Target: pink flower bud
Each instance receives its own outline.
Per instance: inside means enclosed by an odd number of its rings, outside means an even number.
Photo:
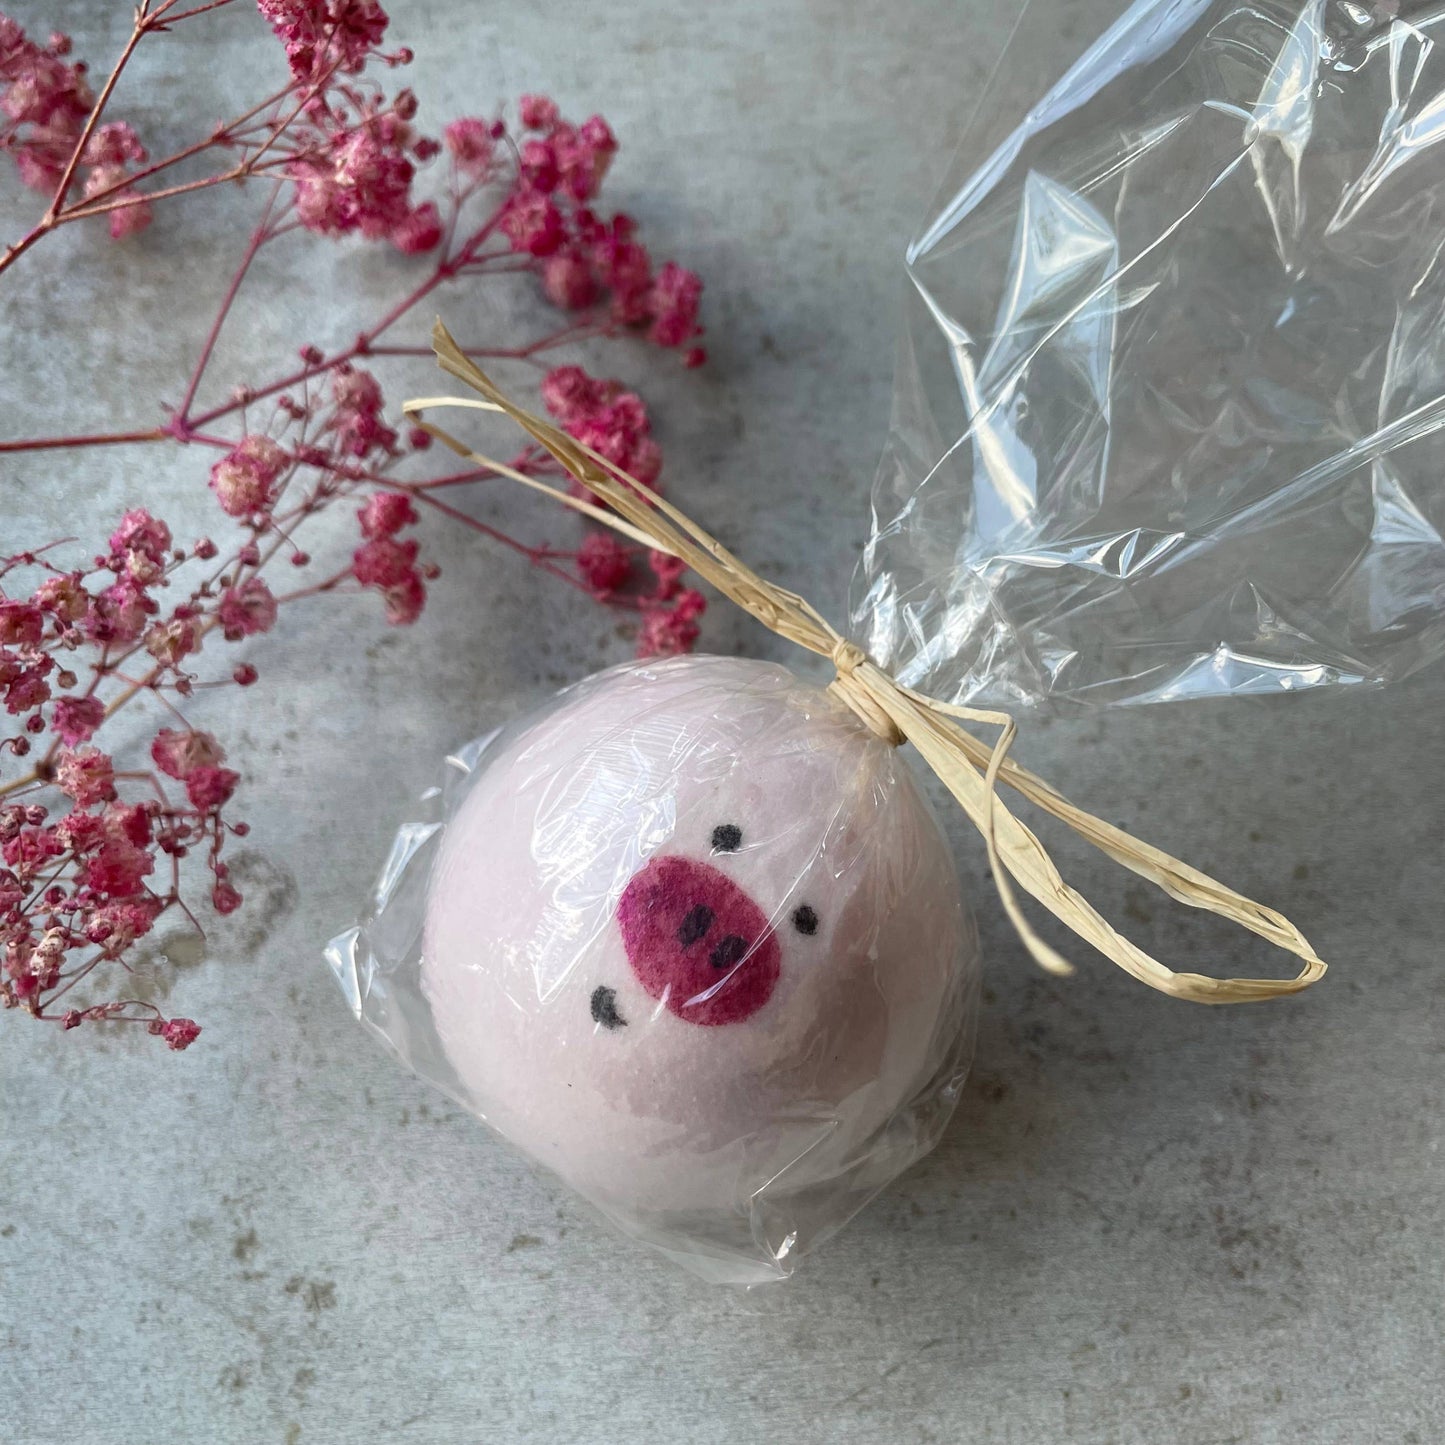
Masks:
[[[415,539],[399,542],[389,537],[379,537],[365,543],[354,552],[352,571],[358,581],[364,585],[385,589],[402,585],[414,571],[418,545]]]
[[[159,1032],[171,1050],[182,1051],[195,1041],[201,1031],[201,1027],[191,1019],[183,1018],[174,1018],[165,1023]]]
[[[112,800],[115,795],[113,766],[110,757],[93,747],[87,747],[80,750],[63,749],[55,766],[55,781],[60,790],[68,795],[81,807],[90,807]]]
[[[409,213],[391,232],[392,243],[402,252],[409,255],[420,254],[435,249],[442,237],[442,225],[440,215],[434,203],[426,202]]]
[[[185,779],[187,796],[194,807],[203,812],[215,811],[229,801],[241,777],[236,771],[222,767],[202,766],[192,770]]]
[[[302,83],[322,81],[333,68],[349,75],[361,71],[384,37],[389,19],[378,0],[258,0],[258,9],[281,41],[294,79]]]
[[[543,257],[556,252],[566,235],[561,213],[548,197],[534,189],[517,192],[506,207],[500,224],[514,251]]]
[[[69,748],[89,740],[104,719],[105,709],[100,699],[92,697],[84,698],[65,697],[57,701],[52,711],[51,726]]]
[[[669,656],[689,652],[699,635],[699,626],[689,617],[682,617],[673,609],[660,608],[647,613],[644,619],[637,651],[638,657]]]
[[[680,346],[698,334],[697,317],[703,284],[697,274],[669,261],[659,273],[648,294],[647,305],[652,317],[648,338],[664,347]]]
[[[413,572],[397,585],[386,589],[384,593],[387,620],[390,625],[409,625],[415,623],[423,611],[426,595],[425,587],[419,575]]]
[[[526,129],[545,130],[557,122],[559,112],[556,103],[547,97],[536,94],[524,94],[519,100],[519,116],[522,124]]]
[[[148,228],[153,218],[151,207],[145,201],[127,199],[127,203],[108,212],[108,229],[112,240],[120,241],[139,234]]]
[[[91,598],[82,585],[79,574],[72,573],[64,576],[51,576],[42,581],[35,591],[33,600],[40,608],[60,618],[67,623],[73,623],[84,617],[90,605]],[[0,614],[4,605],[0,604]]]
[[[705,612],[707,603],[702,593],[694,589],[685,589],[677,595],[674,605],[674,614],[683,621],[691,621]]]
[[[553,304],[564,310],[574,310],[589,306],[597,297],[597,288],[589,265],[580,255],[569,251],[562,251],[548,259],[543,270],[543,290]]]
[[[391,536],[417,521],[417,514],[411,499],[407,494],[399,492],[379,492],[371,496],[358,512],[362,533],[368,539]]]
[[[192,618],[176,615],[168,621],[156,624],[147,631],[145,641],[146,650],[164,666],[175,667],[186,657],[199,650],[201,643],[201,633],[197,622]]]
[[[663,599],[671,598],[678,591],[679,581],[687,566],[682,560],[668,553],[654,550],[648,553],[648,565],[658,580],[654,595]]]
[[[217,608],[217,614],[227,641],[237,641],[245,637],[268,631],[275,623],[278,611],[278,602],[263,579],[254,577],[243,582],[237,587],[228,588],[222,595]]]
[[[274,502],[274,487],[290,458],[285,449],[265,435],[255,434],[246,437],[211,469],[210,485],[225,512],[234,517],[245,517],[267,510]]]
[[[12,646],[33,646],[40,643],[44,627],[44,617],[39,607],[29,602],[22,601],[0,600],[0,644]]]
[[[198,729],[177,730],[162,728],[151,744],[151,757],[161,772],[176,779],[184,780],[201,767],[215,767],[225,759],[225,751],[213,735]]]
[[[443,134],[445,147],[451,155],[458,169],[474,178],[479,177],[486,169],[493,155],[494,141],[490,128],[485,121],[474,118],[460,118],[446,125]]]
[[[83,864],[84,881],[98,893],[114,899],[129,899],[140,893],[144,887],[144,879],[154,871],[154,858],[140,846],[123,836],[108,838]]]
[[[586,584],[598,593],[610,593],[625,584],[631,572],[632,562],[630,553],[617,537],[607,532],[594,532],[585,539],[577,554],[578,570]]]
[[[172,535],[166,523],[152,517],[145,509],[135,509],[125,513],[117,530],[111,534],[109,541],[112,554],[119,556],[133,552],[159,565],[164,564],[172,544]]]
[[[6,708],[12,714],[19,715],[39,707],[51,697],[51,690],[40,668],[20,671],[5,689]]]

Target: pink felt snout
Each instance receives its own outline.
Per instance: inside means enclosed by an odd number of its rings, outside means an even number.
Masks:
[[[680,1019],[702,1025],[721,1025],[745,1020],[767,1004],[780,973],[780,947],[766,914],[743,889],[715,866],[683,857],[655,857],[631,879],[620,900],[617,915],[628,960],[643,989]]]

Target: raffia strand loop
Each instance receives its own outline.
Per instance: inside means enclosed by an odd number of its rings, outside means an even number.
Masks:
[[[806,600],[759,577],[693,520],[583,443],[511,402],[461,350],[438,320],[432,341],[439,365],[478,394],[473,397],[443,396],[411,400],[403,407],[408,417],[464,459],[539,491],[650,548],[671,554],[778,635],[832,661],[837,674],[829,689],[875,734],[896,746],[909,741],[952,794],[984,839],[1000,900],[1024,947],[1041,967],[1057,976],[1072,973],[1072,965],[1037,933],[1021,908],[1015,884],[1134,978],[1173,997],[1204,1003],[1255,1001],[1298,993],[1322,977],[1327,967],[1289,919],[1078,807],[1007,756],[1018,727],[1007,713],[945,704],[904,687],[829,624]],[[1119,864],[1188,906],[1220,915],[1302,960],[1294,976],[1279,979],[1225,978],[1172,971],[1122,935],[1063,878],[1044,845],[999,797],[1005,783]],[[583,500],[471,449],[422,416],[427,410],[458,407],[506,414],[600,501]],[[999,729],[992,743],[974,735],[974,726]]]

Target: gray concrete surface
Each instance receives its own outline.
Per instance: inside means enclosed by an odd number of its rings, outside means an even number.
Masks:
[[[783,1441],[1361,1445],[1442,1439],[1442,1022],[1441,790],[1445,677],[1438,672],[1385,694],[1173,709],[1032,724],[1020,754],[1083,801],[1292,913],[1335,967],[1320,989],[1285,1005],[1211,1012],[1164,1000],[1092,959],[1072,984],[1037,977],[990,899],[979,840],[952,828],[981,912],[990,983],[975,1073],[946,1142],[781,1289],[744,1296],[705,1288],[626,1242],[373,1048],[345,1013],[319,948],[351,915],[397,814],[451,743],[629,650],[599,612],[467,537],[430,530],[447,572],[419,629],[388,633],[370,605],[340,598],[299,609],[253,653],[263,684],[198,706],[246,769],[245,909],[198,944],[171,938],[171,967],[137,981],[207,1026],[200,1045],[177,1057],[127,1034],[59,1034],[0,1017],[0,1440],[12,1445],[274,1442],[279,1445]],[[577,111],[604,110],[624,140],[612,197],[644,217],[651,242],[706,274],[712,368],[684,377],[637,348],[606,358],[655,402],[673,490],[745,556],[837,614],[866,521],[865,493],[887,414],[897,253],[1007,28],[1009,7],[984,0],[754,0],[706,8],[658,0],[478,7],[463,0],[396,0],[396,32],[419,53],[412,79],[432,119],[543,87]],[[39,250],[0,290],[4,433],[146,422],[157,395],[175,396],[216,275],[239,244],[233,198],[164,216],[139,245],[122,250],[73,231]],[[122,504],[158,497],[181,531],[213,525],[198,455],[131,449],[5,464],[6,537],[96,531]],[[397,263],[375,255],[295,249],[268,262],[216,367],[219,379],[260,373],[304,337],[343,337],[395,280]],[[251,92],[253,67],[276,60],[247,6],[156,51],[123,100],[158,144]],[[1064,847],[1073,877],[1183,967],[1226,967],[1237,945]],[[999,103],[1016,108],[1108,20],[1116,0],[1047,0],[1046,21]],[[70,0],[63,19],[97,62],[120,41],[126,9],[107,0]],[[786,648],[718,606],[704,645],[785,658]],[[480,292],[445,306],[475,330],[499,315]],[[525,502],[495,501],[518,526],[562,528]],[[6,9],[44,31],[58,7],[7,0]],[[7,232],[30,203],[7,179],[0,194]],[[394,396],[429,379],[398,368]]]

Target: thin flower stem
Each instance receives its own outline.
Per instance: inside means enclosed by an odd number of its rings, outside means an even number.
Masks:
[[[0,453],[18,453],[22,452],[163,441],[169,439],[169,434],[163,428],[155,428],[151,430],[0,441]]]
[[[159,23],[167,17],[177,0],[167,0],[156,10],[150,11],[143,0],[137,10],[132,32],[92,109],[72,150],[49,206],[39,222],[0,256],[0,274],[43,237],[59,225],[84,217],[140,204],[169,195],[180,194],[183,189],[200,189],[200,185],[177,188],[144,196],[126,197],[98,206],[91,203],[65,209],[65,202],[89,140],[96,128],[122,73],[142,38],[148,33],[161,27]],[[231,0],[213,0],[208,4],[171,18],[171,22],[226,4]],[[107,188],[103,195],[134,184],[137,175],[133,174],[116,185]],[[204,145],[188,149],[183,155],[193,154]],[[161,167],[153,167],[142,174],[152,174]],[[237,173],[228,175],[228,179],[237,178]],[[215,142],[214,135],[205,144]],[[179,156],[163,164],[172,164]]]
[[[241,260],[229,284],[205,338],[182,400],[176,414],[176,423],[184,433],[187,427],[189,411],[226,319],[251,263],[268,237],[272,213],[283,183],[277,182],[267,200],[260,219],[253,231]]]
[[[423,282],[394,306],[373,326],[359,335],[352,345],[332,357],[301,369],[259,390],[248,391],[247,398],[251,402],[258,401],[330,371],[362,355],[371,354],[374,341],[447,280],[453,279],[451,266],[444,262]],[[218,406],[196,418],[193,425],[204,426],[239,409],[241,402],[232,402]],[[479,242],[495,226],[501,217],[498,209],[472,240]]]
[[[546,363],[537,360],[535,353],[557,343],[547,341],[540,345],[517,349],[464,348],[464,354],[472,358],[519,361],[546,370]],[[434,353],[430,347],[412,346],[374,346],[368,348],[367,355],[387,357],[431,357]]]
[[[287,593],[276,596],[278,606],[330,591],[351,578],[353,574],[349,568],[340,571],[321,582]]]
[[[498,475],[493,468],[477,468],[421,482],[407,484],[420,491],[431,491],[453,486],[469,484],[496,477]]]
[[[47,889],[57,882],[71,864],[76,860],[73,852],[67,852],[63,856],[54,871],[37,882],[31,895],[22,906],[22,912],[28,912],[43,895]]]
[[[261,157],[274,145],[311,102],[317,98],[334,77],[340,63],[338,59],[317,79],[284,120],[272,125],[272,135],[246,163],[249,170],[254,170]]]
[[[131,678],[115,670],[111,675],[121,681],[139,689],[145,689],[149,686],[155,697],[188,731],[192,727],[183,713],[173,704],[155,687],[148,684],[144,681]]]
[[[591,591],[581,579],[545,559],[540,552],[515,538],[406,483],[396,482],[398,489],[408,491],[419,502],[482,534],[524,556],[534,565],[591,596]]]
[[[132,31],[85,122],[40,225],[47,229],[54,225],[59,212],[64,203],[85,149],[131,56],[149,28],[143,3],[137,10]]]
[[[464,263],[459,269],[469,275],[484,274],[492,275],[505,274],[526,274],[535,270],[535,263],[529,259],[517,259],[499,255],[493,255]]]
[[[176,24],[199,15],[221,8],[232,3],[232,0],[209,0],[209,3],[202,4],[174,15],[170,15],[165,18],[167,26]]]
[[[167,670],[165,666],[159,664],[141,679],[131,682],[129,686],[105,707],[104,717],[106,721],[143,691],[152,690]],[[212,616],[202,621],[197,630],[197,652],[203,639],[219,625],[219,618]],[[117,665],[134,652],[140,649],[138,645],[118,660]]]
[[[84,200],[86,206],[105,199],[210,148],[223,146],[243,125],[261,112],[277,104],[294,89],[294,84],[286,86],[247,111],[218,127],[203,139],[159,161],[126,175],[120,180],[96,192]],[[60,214],[58,222],[79,218],[76,206]],[[145,194],[139,198],[148,202],[153,195]]]
[[[18,241],[8,246],[0,260],[0,273],[2,273],[49,232],[54,227],[41,222],[36,225]]]
[[[58,999],[62,997],[78,983],[84,980],[106,956],[102,950],[96,954],[72,973],[65,984],[49,995],[45,1002],[45,1006],[50,1006]]]
[[[125,195],[103,204],[71,209],[65,212],[65,221],[83,221],[92,215],[108,215],[112,211],[123,211],[134,205],[148,205],[153,201],[166,201],[175,195],[189,195],[193,191],[204,191],[214,185],[224,185],[231,181],[240,181],[247,173],[245,166],[238,166],[234,171],[225,171],[213,176],[204,176],[198,181],[186,181],[179,185],[168,186],[162,191],[151,191],[144,195]]]

